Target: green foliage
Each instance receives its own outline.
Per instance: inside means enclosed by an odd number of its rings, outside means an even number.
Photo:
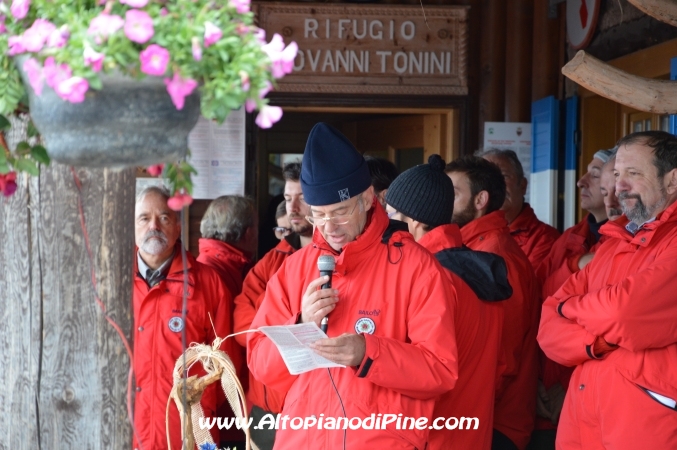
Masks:
[[[0,175],[4,175],[12,171],[26,172],[32,175],[39,175],[39,164],[49,165],[50,159],[45,148],[39,144],[32,146],[26,141],[19,142],[16,146],[15,152],[10,152],[0,140]],[[0,133],[9,130],[11,126],[11,122],[4,116],[0,114]],[[35,128],[30,121],[28,128],[30,138],[30,130]]]
[[[97,0],[32,0],[26,18],[16,19],[9,10],[9,1],[0,3],[0,16],[5,16],[6,33],[0,34],[0,130],[9,128],[5,116],[20,109],[25,112],[26,94],[22,80],[12,58],[8,56],[10,37],[22,36],[38,18],[49,22],[69,37],[62,47],[44,45],[39,52],[25,52],[42,66],[47,58],[53,57],[57,64],[67,64],[73,76],[86,79],[90,89],[103,89],[100,73],[118,72],[135,78],[147,76],[141,71],[140,53],[153,44],[164,47],[170,53],[170,60],[163,78],[170,79],[177,74],[183,79],[192,79],[198,82],[203,117],[222,123],[231,110],[240,108],[248,101],[260,109],[269,102],[261,93],[270,89],[275,81],[271,73],[271,59],[264,50],[251,12],[239,13],[235,4],[228,0],[184,0],[152,1],[140,8],[133,8],[118,1],[110,0],[104,4]],[[125,19],[127,12],[132,9],[142,10],[149,14],[153,21],[154,34],[148,42],[141,44],[130,41],[123,27],[106,37],[100,38],[88,33],[92,20],[104,13]],[[37,174],[39,164],[49,164],[48,150],[40,145],[31,146],[24,142],[11,155],[8,149],[0,149],[0,174],[13,169]],[[192,192],[191,175],[197,172],[184,161],[166,165],[164,176],[169,178],[173,191]],[[85,62],[84,52],[93,50],[104,55],[102,72],[98,72]],[[205,41],[205,30],[209,23],[221,30],[222,37],[209,46]],[[38,132],[31,123],[27,132],[30,138],[37,138]],[[196,59],[195,53],[198,49],[202,57]]]

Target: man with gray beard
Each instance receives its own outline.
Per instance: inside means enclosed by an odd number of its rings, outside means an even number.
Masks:
[[[544,301],[538,338],[541,348],[550,359],[564,365],[575,366],[560,418],[556,444],[559,450],[612,448],[617,449],[653,448],[658,449],[677,448],[677,316],[675,264],[677,251],[677,136],[661,131],[632,133],[619,141],[614,169],[616,191],[625,217],[606,223],[599,231],[608,238],[599,247],[590,263],[567,280],[558,291]]]
[[[178,412],[174,406],[170,407],[169,424],[166,428],[165,409],[173,383],[173,367],[184,350],[182,342],[211,344],[216,336],[223,337],[231,333],[231,296],[216,271],[196,261],[190,253],[186,252],[184,265],[180,239],[181,226],[178,214],[167,206],[169,194],[164,188],[148,187],[138,195],[135,207],[135,239],[138,250],[134,265],[133,307],[134,321],[134,355],[133,366],[136,383],[134,410],[135,435],[133,448],[143,448],[149,450],[167,448],[167,427],[173,448],[181,448],[181,426]],[[215,417],[217,403],[215,383],[204,392],[201,402],[206,417]],[[236,368],[242,364],[235,351],[235,342],[231,339],[220,348],[233,357]],[[188,375],[199,374],[196,367]],[[213,430],[214,438],[218,437],[218,430]],[[184,291],[184,278],[188,289]]]

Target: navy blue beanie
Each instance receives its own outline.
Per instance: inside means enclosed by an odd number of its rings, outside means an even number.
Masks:
[[[322,206],[340,203],[358,195],[368,189],[371,185],[371,178],[368,166],[363,157],[343,134],[333,127],[325,123],[319,123],[314,126],[309,135],[303,156],[300,180],[305,202],[313,206]]]

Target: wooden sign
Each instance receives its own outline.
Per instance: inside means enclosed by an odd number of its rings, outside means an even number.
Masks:
[[[467,95],[467,25],[468,7],[462,6],[441,7],[352,5],[342,4],[281,4],[259,3],[254,5],[259,27],[265,29],[268,41],[276,33],[282,35],[286,43],[294,41],[300,46],[293,72],[278,81],[277,92],[312,92],[358,94],[459,95]]]

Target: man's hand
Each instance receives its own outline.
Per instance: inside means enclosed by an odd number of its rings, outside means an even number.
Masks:
[[[578,265],[579,269],[582,270],[585,266],[591,262],[594,256],[594,253],[586,253],[579,258]]]
[[[335,307],[338,300],[338,290],[330,289],[324,289],[318,290],[318,288],[329,280],[329,276],[323,276],[316,279],[309,284],[305,293],[302,299],[301,308],[301,323],[315,322],[319,327],[322,319],[330,313]]]
[[[366,347],[365,339],[363,335],[345,333],[335,338],[320,339],[311,344],[310,347],[317,354],[333,362],[347,366],[359,366],[364,358]]]

